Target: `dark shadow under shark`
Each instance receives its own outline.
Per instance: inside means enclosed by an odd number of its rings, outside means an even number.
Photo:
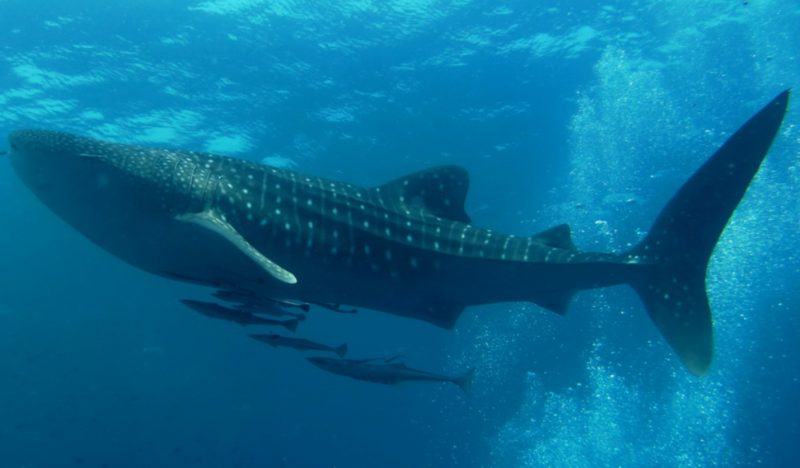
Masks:
[[[716,242],[765,157],[785,114],[790,93],[787,89],[754,115],[683,185],[659,215],[644,241],[624,254],[580,252],[572,242],[569,227],[563,224],[529,237],[508,235],[473,226],[463,208],[469,182],[466,170],[453,166],[431,168],[370,189],[218,155],[116,144],[54,131],[22,130],[9,134],[10,157],[17,174],[41,201],[96,244],[133,265],[153,273],[218,288],[248,291],[278,301],[351,305],[416,318],[450,329],[466,306],[509,301],[529,301],[558,313],[564,313],[575,291],[628,283],[635,289],[662,335],[691,373],[706,374],[712,358],[712,320],[705,288],[706,269]]]

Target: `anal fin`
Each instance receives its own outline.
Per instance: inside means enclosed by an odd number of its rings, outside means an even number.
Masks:
[[[218,215],[212,210],[208,210],[197,213],[192,213],[175,216],[177,220],[184,222],[192,223],[219,234],[255,262],[269,274],[276,279],[288,284],[293,284],[297,283],[297,279],[294,274],[283,268],[265,256],[254,247],[231,226],[228,222]]]
[[[568,290],[566,291],[551,292],[544,294],[539,294],[533,302],[542,307],[558,314],[561,315],[565,314],[574,294],[574,291]]]
[[[466,306],[458,304],[433,304],[425,308],[422,319],[442,328],[447,329],[452,329],[461,313],[465,310]]]

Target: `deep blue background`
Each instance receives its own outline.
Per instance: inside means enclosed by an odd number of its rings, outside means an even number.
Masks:
[[[653,328],[636,298],[625,288],[583,293],[564,318],[522,303],[469,309],[453,332],[372,312],[344,317],[320,313],[302,327],[305,337],[332,342],[348,341],[355,356],[404,354],[412,365],[450,374],[477,367],[474,395],[467,400],[454,386],[411,385],[392,388],[337,378],[310,367],[298,354],[262,347],[234,325],[207,320],[179,306],[179,297],[204,297],[204,290],[145,275],[104,253],[55,218],[20,184],[5,160],[0,165],[0,466],[457,466],[738,465],[787,463],[797,456],[799,408],[800,268],[800,130],[794,105],[762,171],[724,235],[710,267],[708,283],[716,325],[716,360],[709,376],[698,380],[685,372]],[[362,184],[375,184],[433,164],[460,164],[473,173],[467,209],[477,224],[526,235],[568,221],[581,249],[620,250],[639,239],[672,191],[739,125],[778,91],[800,84],[800,6],[790,0],[593,2],[391,0],[293,1],[239,0],[179,1],[0,0],[0,133],[31,126],[72,131],[114,141],[210,151],[291,165],[299,170]]]

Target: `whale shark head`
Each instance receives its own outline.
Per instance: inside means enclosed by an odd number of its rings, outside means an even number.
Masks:
[[[146,211],[152,214],[168,211],[188,193],[184,185],[191,182],[184,177],[179,177],[181,162],[188,158],[182,153],[105,142],[86,137],[61,132],[42,130],[18,130],[9,134],[8,138],[10,159],[15,172],[34,194],[54,212],[72,224],[80,213],[90,214],[95,219],[104,215],[114,217],[112,211],[117,211],[121,208]]]
[[[91,161],[87,158],[79,156],[85,139],[65,133],[37,130],[17,130],[8,135],[11,162],[18,176],[37,196],[48,198],[48,194],[63,195],[79,187],[85,190],[91,187],[84,185],[76,186],[76,182],[84,183],[91,174],[98,175],[97,161]]]
[[[151,148],[106,142],[87,137],[46,130],[17,130],[8,135],[8,156],[18,177],[49,210],[97,245],[133,265],[153,273],[191,276],[206,266],[205,258],[197,255],[197,251],[207,251],[211,257],[219,249],[218,235],[175,219],[181,215],[200,210],[208,195],[218,182],[216,177],[210,177],[215,162],[211,155]],[[225,245],[220,256],[233,256],[238,251]]]
[[[9,156],[14,169],[20,179],[51,211],[95,242],[102,246],[131,243],[136,230],[163,220],[172,220],[176,210],[186,209],[190,194],[186,187],[192,184],[191,178],[184,175],[188,172],[195,176],[190,154],[105,142],[86,137],[59,132],[42,130],[17,130],[8,135]]]
[[[100,142],[87,138],[60,132],[40,130],[18,130],[9,134],[8,139],[9,155],[12,166],[20,179],[38,199],[57,215],[79,229],[84,223],[84,219],[103,214],[105,202],[114,188],[111,183],[113,166],[108,163],[114,157],[110,151],[102,151]]]

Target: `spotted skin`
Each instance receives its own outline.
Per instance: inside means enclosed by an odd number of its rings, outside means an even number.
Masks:
[[[363,187],[218,155],[116,144],[63,133],[39,130],[14,131],[9,137],[11,161],[18,175],[50,209],[97,244],[135,266],[166,277],[283,300],[351,305],[416,318],[450,329],[466,306],[509,301],[530,301],[560,313],[565,312],[572,294],[579,290],[629,283],[639,294],[658,328],[690,371],[700,375],[707,371],[712,356],[711,317],[705,292],[705,270],[714,245],[763,160],[784,116],[789,91],[780,94],[741,128],[687,182],[659,216],[649,236],[639,245],[625,254],[581,252],[572,243],[568,226],[562,225],[531,236],[513,236],[474,226],[463,209],[469,183],[466,171],[456,166],[432,168],[371,188]]]
[[[573,290],[609,284],[609,279],[590,272],[600,264],[624,265],[631,260],[612,255],[583,253],[571,248],[548,245],[548,239],[507,235],[473,226],[462,209],[468,186],[467,172],[452,165],[426,170],[372,189],[218,155],[121,145],[63,133],[35,130],[14,132],[10,140],[27,153],[40,151],[65,164],[75,159],[73,171],[81,170],[81,179],[95,179],[80,190],[99,192],[83,196],[88,208],[111,193],[131,198],[124,203],[134,210],[124,215],[142,231],[144,227],[176,224],[188,216],[209,212],[230,226],[256,250],[297,277],[296,289],[264,276],[262,271],[221,263],[212,278],[204,278],[195,267],[183,267],[181,261],[170,265],[166,257],[153,264],[152,255],[136,252],[120,254],[130,263],[156,273],[168,272],[172,277],[196,278],[199,283],[244,287],[244,283],[256,283],[271,296],[314,302],[347,303],[421,318],[450,327],[463,306],[507,300],[530,300],[548,306],[553,295],[567,297]],[[557,270],[543,272],[553,280],[538,279],[537,265],[589,265],[582,281],[566,288],[556,283]],[[92,234],[95,227],[73,222],[76,227],[108,248],[109,241]],[[464,281],[494,286],[485,288],[466,288]],[[220,250],[198,247],[192,254],[200,257],[205,250]],[[150,250],[165,253],[163,246],[149,245]],[[58,214],[59,204],[45,200]],[[365,295],[363,289],[368,286],[374,293]],[[524,284],[515,277],[521,274],[526,277]],[[409,295],[409,285],[417,292]]]

